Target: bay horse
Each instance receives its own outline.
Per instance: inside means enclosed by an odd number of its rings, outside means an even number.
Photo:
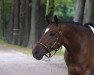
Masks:
[[[88,24],[84,24],[86,25],[84,26],[78,23],[72,22],[73,23],[69,22],[59,22],[57,16],[54,16],[54,20],[52,21],[51,22],[48,18],[47,21],[49,24],[46,30],[45,31],[45,32],[39,41],[36,45],[32,52],[33,53],[33,57],[39,60],[41,60],[45,54],[46,55],[48,52],[50,56],[51,56],[50,52],[54,50],[55,50],[59,49],[62,45],[66,48],[64,56],[66,64],[68,68],[68,75],[94,75],[94,35],[91,29]]]

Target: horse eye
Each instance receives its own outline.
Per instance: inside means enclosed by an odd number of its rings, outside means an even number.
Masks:
[[[53,36],[55,35],[55,33],[51,33],[48,35]]]

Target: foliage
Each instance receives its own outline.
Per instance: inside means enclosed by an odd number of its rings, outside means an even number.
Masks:
[[[73,19],[74,11],[74,4],[75,0],[55,0],[55,10],[54,14],[58,16],[59,18],[67,21],[68,19],[68,21]],[[6,28],[6,24],[7,25],[9,21],[9,17],[11,12],[11,5],[13,0],[4,0],[4,8],[3,6],[4,12],[4,16],[3,20],[4,18],[4,24]],[[49,0],[47,0],[47,1],[46,5],[47,3],[47,8],[48,6]],[[47,11],[48,9],[45,10]],[[44,1],[46,2],[46,0]],[[1,3],[0,2],[0,4],[1,4]],[[30,5],[31,7],[31,4]],[[47,13],[47,12],[46,12],[46,13]]]
[[[52,12],[54,11],[54,14],[58,16],[61,20],[69,21],[73,19],[74,11],[74,4],[75,0],[54,0],[55,2],[55,4],[54,3],[52,0],[42,0],[44,2],[45,1],[46,7],[47,9],[46,8],[46,13],[45,13],[46,15],[49,11],[48,12],[49,8],[49,6],[50,4],[48,3],[53,3],[53,8],[50,8],[50,9],[54,10]],[[2,1],[4,2],[3,5],[3,7],[2,8],[4,13],[3,14],[3,22],[4,26],[3,24],[4,30],[4,35],[5,33],[4,38],[6,38],[5,34],[6,35],[7,24],[8,25],[10,19],[11,11],[11,6],[13,1],[14,1],[16,0],[0,0],[0,5],[2,5]],[[21,5],[20,7],[20,13],[22,14],[18,15],[21,17],[23,13],[22,10]],[[32,0],[30,0],[30,3],[29,5],[31,8],[32,4]],[[29,8],[30,12],[33,10]],[[32,14],[27,13],[30,15]],[[19,21],[21,25],[21,23],[20,21],[22,20]],[[55,6],[55,7],[54,9],[54,4]],[[0,8],[1,10],[1,6]],[[42,27],[41,28],[42,30]]]
[[[63,45],[62,48],[59,49],[59,51],[57,51],[56,55],[58,55],[63,56],[65,51],[65,47]]]
[[[3,0],[4,4],[3,2],[3,15],[4,27],[6,28],[9,21],[9,18],[11,10],[11,6],[12,0]],[[1,3],[0,2],[0,4],[1,4]]]
[[[30,56],[32,55],[32,50],[28,48],[23,47],[15,45],[8,44],[4,39],[0,39],[0,45],[2,45],[6,47],[6,48],[10,48],[15,49],[15,50],[27,55]]]
[[[4,11],[6,18],[5,16],[7,22],[9,20],[9,18],[11,11],[11,0],[6,0],[4,3]]]
[[[7,42],[3,39],[0,39],[0,45],[2,45],[6,43]]]
[[[71,21],[73,19],[74,11],[74,2],[76,1],[72,0],[55,0],[55,10],[54,14],[58,16],[60,16],[58,17],[62,20],[63,18],[63,21]]]

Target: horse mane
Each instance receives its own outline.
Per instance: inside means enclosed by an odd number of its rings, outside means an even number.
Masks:
[[[84,26],[92,31],[94,35],[94,24],[92,23],[87,23],[85,24],[84,25]]]
[[[83,26],[81,23],[72,21],[61,21],[59,23],[63,24],[67,24],[70,25],[68,24],[76,25]]]
[[[83,26],[87,28],[90,28],[91,25],[94,29],[94,24],[92,23],[88,23],[82,24],[78,22],[71,21],[67,22],[67,21],[62,22],[62,21],[58,23],[64,24],[66,24],[70,25],[68,24],[76,25]]]
[[[89,25],[93,27],[94,29],[94,24],[92,23],[85,23],[84,26],[88,28],[90,28]]]

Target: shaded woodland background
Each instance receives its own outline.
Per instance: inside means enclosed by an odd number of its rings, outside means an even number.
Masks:
[[[59,20],[64,21],[73,21],[78,22],[83,24],[89,22],[90,22],[94,23],[94,0],[0,0],[0,39],[7,41],[8,43],[22,46],[32,48],[39,39],[43,33],[45,28],[47,27],[47,22],[46,24],[45,16],[48,15],[51,19],[53,15],[57,15],[59,19]]]

